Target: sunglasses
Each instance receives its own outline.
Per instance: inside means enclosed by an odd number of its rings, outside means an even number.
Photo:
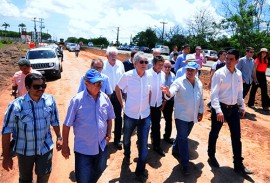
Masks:
[[[142,60],[138,62],[141,64],[148,64],[148,61],[144,61]]]
[[[33,89],[37,90],[41,88],[41,86],[44,90],[47,86],[47,85],[43,83],[44,84],[36,84],[32,85]]]
[[[171,66],[164,66],[165,69],[171,69]]]
[[[254,51],[249,51],[249,53],[254,53]]]
[[[102,69],[104,68],[102,67],[93,67],[93,69],[97,70]]]

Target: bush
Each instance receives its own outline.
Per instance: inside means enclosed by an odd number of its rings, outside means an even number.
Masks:
[[[12,44],[13,42],[13,40],[7,39],[3,40],[0,40],[0,43],[5,44]]]

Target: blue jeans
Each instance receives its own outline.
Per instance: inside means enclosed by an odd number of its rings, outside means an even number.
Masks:
[[[106,146],[103,152],[99,147],[99,154],[95,155],[86,155],[76,152],[75,153],[75,173],[76,179],[78,183],[82,183],[97,182],[97,181],[105,169],[106,168],[107,160],[107,151],[108,153],[107,146]]]
[[[123,138],[124,150],[124,154],[126,157],[130,157],[131,151],[130,152],[131,140],[131,136],[136,126],[137,128],[138,148],[139,155],[137,165],[135,172],[136,176],[144,174],[146,163],[146,159],[148,152],[148,137],[151,123],[150,116],[146,118],[142,119],[135,119],[131,118],[126,115],[124,115],[124,134]]]
[[[175,141],[174,142],[172,152],[178,154],[179,154],[182,167],[183,166],[189,166],[189,158],[188,141],[188,137],[192,129],[194,124],[193,122],[189,122],[178,119],[175,119],[176,126],[177,132],[177,136]],[[177,151],[178,149],[178,153]]]

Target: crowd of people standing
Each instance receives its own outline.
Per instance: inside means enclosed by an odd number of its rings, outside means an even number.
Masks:
[[[68,159],[70,155],[69,138],[70,127],[73,127],[74,135],[75,173],[77,182],[96,182],[106,168],[108,152],[108,145],[114,132],[113,141],[115,149],[124,151],[123,161],[128,165],[132,164],[131,157],[131,136],[137,128],[137,137],[138,159],[135,174],[138,179],[144,183],[147,178],[146,163],[148,151],[148,137],[150,136],[153,151],[162,157],[167,156],[160,145],[161,139],[161,127],[160,123],[162,114],[165,120],[165,130],[163,136],[163,141],[173,145],[172,153],[179,158],[183,175],[189,174],[189,165],[188,138],[194,125],[203,120],[204,106],[203,86],[200,80],[201,65],[206,62],[200,46],[196,46],[195,53],[190,54],[190,46],[186,44],[179,53],[176,45],[169,60],[165,60],[156,49],[153,53],[153,57],[149,59],[145,53],[138,51],[132,51],[130,60],[122,62],[117,59],[118,51],[115,47],[108,47],[106,51],[107,59],[104,61],[98,58],[92,60],[89,69],[81,78],[77,94],[71,99],[61,133],[57,106],[53,96],[44,93],[46,88],[45,78],[39,73],[32,70],[29,61],[25,59],[18,62],[21,71],[15,73],[12,86],[13,92],[19,91],[18,98],[10,103],[6,112],[2,132],[3,161],[2,165],[5,170],[13,169],[13,160],[10,153],[11,147],[18,157],[19,167],[19,182],[32,182],[33,178],[32,171],[35,164],[38,182],[48,182],[52,167],[53,143],[50,126],[52,126],[57,138],[56,142],[57,150],[61,152],[64,158]],[[234,171],[245,174],[253,174],[243,165],[240,118],[245,115],[245,107],[244,98],[250,92],[247,106],[255,109],[254,102],[257,89],[261,87],[262,110],[269,111],[270,101],[267,91],[266,68],[267,70],[269,51],[264,47],[257,53],[257,57],[254,61],[254,48],[248,46],[245,57],[240,58],[238,51],[234,49],[220,50],[218,54],[218,60],[211,69],[209,86],[210,90],[211,128],[209,134],[208,147],[209,165],[216,168],[220,166],[216,158],[216,145],[219,133],[224,121],[228,123],[232,141]],[[175,138],[171,137],[172,132],[173,112],[177,134]],[[10,147],[11,136],[15,143]]]

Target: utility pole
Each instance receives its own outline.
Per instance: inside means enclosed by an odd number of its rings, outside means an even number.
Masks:
[[[35,37],[34,41],[36,45],[37,40],[37,36],[36,23],[36,17],[33,17],[35,18],[31,21],[34,21],[34,39]]]
[[[45,23],[43,21],[44,19],[43,18],[39,18],[40,22],[40,42],[42,42],[42,29],[46,27],[41,24]]]
[[[162,42],[164,42],[163,38],[164,40],[164,25],[168,23],[166,22],[162,21],[164,22],[159,22],[163,24],[162,37]]]
[[[119,44],[119,27],[117,27],[117,32],[116,45],[117,47]]]

